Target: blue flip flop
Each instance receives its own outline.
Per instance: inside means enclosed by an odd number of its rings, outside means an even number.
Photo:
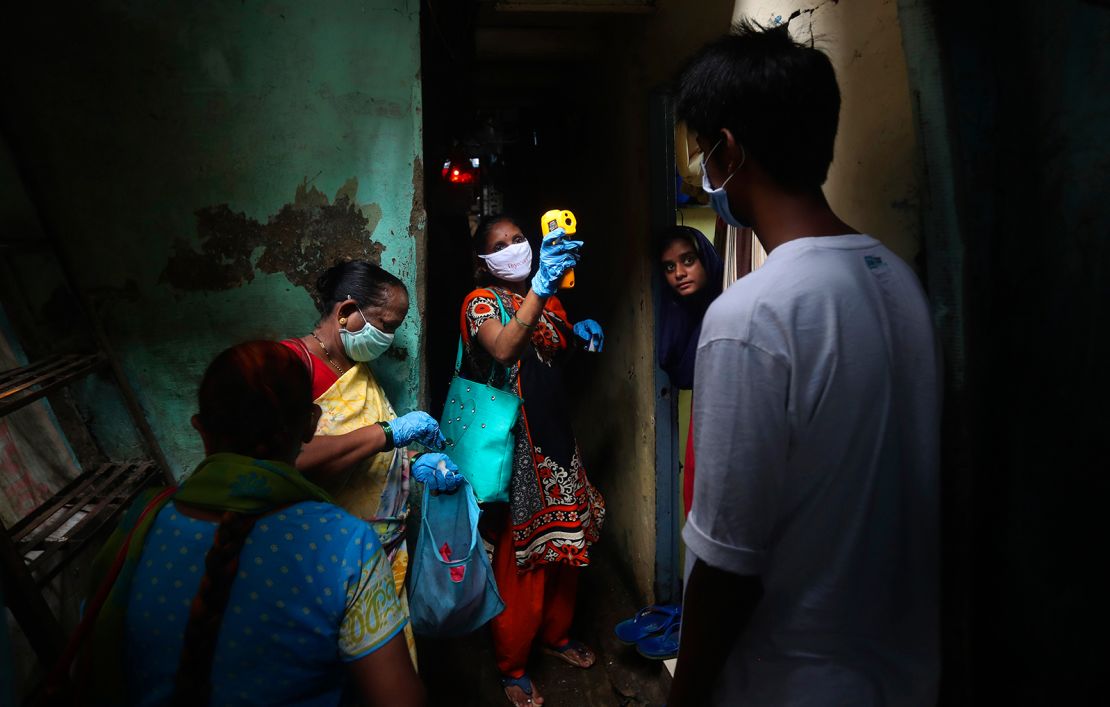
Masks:
[[[575,667],[582,668],[588,668],[593,666],[596,662],[596,653],[582,642],[574,639],[568,639],[563,645],[557,646],[545,645],[542,649],[544,653],[554,656]],[[566,654],[570,651],[578,652],[581,655],[588,654],[593,657],[593,661],[588,665],[584,666],[572,659]]]
[[[643,639],[636,644],[637,652],[645,658],[657,660],[664,660],[677,657],[679,648],[681,623],[677,621],[666,629],[663,634],[656,636],[650,636]]]
[[[526,673],[518,678],[514,678],[507,676],[501,676],[500,681],[503,688],[514,687],[520,688],[531,704],[534,687],[534,685],[529,675]]]
[[[634,618],[623,621],[617,624],[614,629],[616,637],[623,643],[627,645],[634,645],[645,638],[665,631],[671,626],[680,621],[681,607],[677,605],[650,605],[640,610]]]

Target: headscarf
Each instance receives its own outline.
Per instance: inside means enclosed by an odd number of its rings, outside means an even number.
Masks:
[[[660,308],[658,316],[658,357],[660,366],[668,375],[672,385],[682,389],[693,389],[696,353],[703,317],[710,304],[721,293],[723,285],[723,261],[708,238],[697,229],[686,226],[675,226],[666,232],[663,244],[664,248],[678,237],[683,237],[692,242],[707,276],[707,281],[701,290],[687,297],[681,296],[665,283],[665,288],[660,299]]]

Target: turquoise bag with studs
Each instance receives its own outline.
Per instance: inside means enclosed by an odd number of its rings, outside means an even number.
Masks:
[[[472,488],[479,503],[508,501],[515,443],[514,430],[519,417],[522,400],[516,395],[491,384],[498,365],[492,366],[489,378],[485,384],[460,377],[463,349],[462,337],[460,337],[455,369],[439,425],[447,441],[445,452],[455,463]],[[509,318],[498,296],[497,299],[502,325],[506,325]]]

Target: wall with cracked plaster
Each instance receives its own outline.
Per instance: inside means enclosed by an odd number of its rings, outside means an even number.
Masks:
[[[417,291],[417,245],[423,237],[420,151],[419,6],[417,0],[341,0],[329,3],[96,3],[69,8],[63,21],[49,8],[21,8],[19,22],[8,22],[0,37],[5,64],[22,70],[4,73],[3,125],[20,155],[29,155],[38,198],[76,264],[81,285],[89,291],[177,474],[190,469],[202,452],[190,424],[198,378],[216,351],[241,340],[304,335],[318,318],[310,295],[317,272],[339,258],[356,257],[378,262],[402,278],[413,293],[413,308],[390,355],[375,366],[398,410],[413,409],[420,395],[421,293]],[[119,457],[140,453],[118,405],[101,404],[103,383],[93,378],[82,395],[102,444]],[[46,295],[34,316],[50,321]]]
[[[799,41],[814,40],[816,46],[828,54],[834,66],[841,92],[842,104],[833,162],[824,189],[831,205],[847,223],[878,238],[912,265],[920,249],[919,197],[921,166],[915,131],[909,85],[896,0],[736,0],[733,20],[747,17],[767,27],[789,22],[792,35]]]

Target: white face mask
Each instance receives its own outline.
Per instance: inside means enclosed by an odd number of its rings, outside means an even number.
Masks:
[[[748,228],[749,224],[744,223],[732,213],[728,200],[728,195],[724,188],[727,184],[743,165],[746,160],[746,154],[741,145],[742,155],[741,165],[731,172],[718,188],[714,189],[709,179],[706,165],[708,160],[722,141],[718,140],[708,154],[703,156],[701,161],[702,175],[702,189],[710,197],[710,204],[714,211],[728,224],[737,228]]]
[[[341,328],[339,333],[343,348],[351,360],[358,362],[368,362],[376,359],[390,347],[394,339],[394,334],[384,332],[376,328],[359,308],[364,320],[364,326],[360,330],[353,332]]]
[[[495,277],[510,282],[519,282],[525,280],[531,272],[532,260],[532,250],[528,241],[511,245],[499,251],[486,255],[479,256],[485,263],[491,274]]]

